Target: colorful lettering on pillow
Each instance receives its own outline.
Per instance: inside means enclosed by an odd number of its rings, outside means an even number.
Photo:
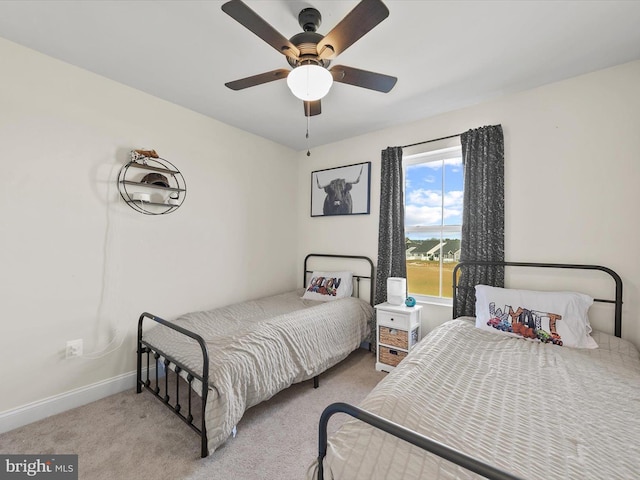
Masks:
[[[307,290],[308,292],[312,292],[324,295],[336,296],[339,287],[341,283],[342,279],[338,277],[313,277]]]
[[[353,291],[353,276],[351,272],[343,271],[314,271],[302,297],[303,299],[321,301],[331,301],[351,296]]]
[[[597,342],[589,335],[591,331],[588,315],[588,311],[593,302],[593,297],[577,292],[552,292],[511,289],[481,285],[476,285],[476,327],[498,334],[526,339],[570,348],[598,348]]]
[[[489,319],[486,325],[505,332],[513,333],[522,337],[532,339],[536,339],[544,343],[552,343],[556,345],[562,346],[563,344],[561,335],[557,331],[557,322],[562,320],[562,315],[555,313],[545,312],[524,308],[520,306],[514,311],[511,305],[505,305],[503,309],[499,308],[495,309],[495,302],[489,303]],[[548,326],[549,331],[545,330],[542,326]]]

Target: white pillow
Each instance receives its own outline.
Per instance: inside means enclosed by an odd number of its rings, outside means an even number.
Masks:
[[[352,272],[316,272],[314,271],[308,283],[302,298],[311,300],[330,301],[351,296],[353,291]]]
[[[508,289],[483,285],[476,285],[476,327],[484,330],[537,341],[576,348],[598,348],[597,342],[589,335],[592,331],[588,318],[588,309],[593,303],[593,298],[585,294],[573,292],[545,292],[525,290]]]

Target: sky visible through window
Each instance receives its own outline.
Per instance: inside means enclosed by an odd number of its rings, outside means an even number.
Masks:
[[[462,225],[463,189],[463,171],[461,157],[405,166],[405,223],[406,227],[452,225]],[[433,238],[433,233],[419,232],[412,232],[408,237],[416,239]]]

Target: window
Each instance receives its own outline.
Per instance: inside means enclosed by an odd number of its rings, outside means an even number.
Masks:
[[[405,179],[405,221],[407,278],[408,290],[411,295],[422,301],[436,300],[450,303],[452,298],[452,270],[459,261],[460,253],[463,198],[463,172],[461,147],[457,146],[430,152],[407,156],[403,160]]]

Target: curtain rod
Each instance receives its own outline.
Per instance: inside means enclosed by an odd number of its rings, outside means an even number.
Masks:
[[[458,137],[462,135],[462,133],[458,134],[456,134],[439,138],[435,139],[428,140],[411,144],[407,145],[401,146],[402,149],[423,144],[430,143],[442,140]]]

